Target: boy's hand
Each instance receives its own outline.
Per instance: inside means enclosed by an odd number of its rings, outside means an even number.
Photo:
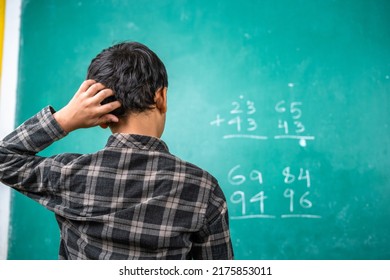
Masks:
[[[81,85],[79,89],[67,105],[53,115],[54,117],[61,126],[66,132],[70,132],[79,128],[86,128],[101,125],[105,125],[111,122],[117,122],[120,120],[114,115],[109,113],[121,106],[120,102],[118,101],[111,102],[103,105],[100,104],[104,99],[114,94],[112,90],[106,88],[101,83],[97,83],[93,80],[86,80]]]

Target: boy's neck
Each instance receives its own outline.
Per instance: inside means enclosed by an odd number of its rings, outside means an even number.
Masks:
[[[165,114],[163,115],[155,108],[150,110],[143,112],[135,114],[134,113],[121,118],[118,123],[114,123],[110,124],[110,128],[113,133],[136,134],[160,138],[163,132],[165,123]]]

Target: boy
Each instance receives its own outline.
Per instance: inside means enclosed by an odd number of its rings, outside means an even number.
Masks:
[[[170,154],[166,145],[160,138],[164,130],[167,107],[167,93],[168,81],[165,67],[155,53],[141,43],[128,42],[115,45],[102,51],[90,64],[87,77],[69,103],[57,113],[50,105],[28,120],[0,142],[0,181],[35,200],[55,213],[61,232],[59,259],[233,259],[233,254],[229,230],[226,200],[215,178],[205,171]],[[47,158],[36,156],[38,152],[77,129],[97,126],[111,129],[112,133],[104,149],[92,154],[61,154]]]

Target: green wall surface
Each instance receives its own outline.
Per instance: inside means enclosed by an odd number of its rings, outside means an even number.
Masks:
[[[92,58],[104,48],[125,40],[143,42],[158,54],[167,67],[169,78],[167,127],[163,137],[172,153],[209,171],[219,180],[228,201],[232,238],[236,259],[390,259],[390,140],[390,100],[390,1],[333,0],[183,1],[127,1],[111,0],[25,1],[22,5],[20,58],[16,120],[19,124],[49,104],[58,110],[68,102],[86,76],[86,70]],[[35,202],[13,191],[9,252],[9,259],[57,259],[60,232],[53,215]],[[76,131],[43,151],[42,157],[64,152],[90,153],[102,148],[110,132],[94,128]]]

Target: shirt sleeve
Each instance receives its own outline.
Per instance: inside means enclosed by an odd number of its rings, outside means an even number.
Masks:
[[[0,181],[9,186],[25,194],[38,201],[48,193],[52,191],[53,185],[52,170],[60,169],[59,163],[52,158],[47,158],[36,156],[38,152],[44,149],[55,141],[65,136],[66,133],[57,122],[53,115],[54,109],[48,106],[29,119],[2,140],[0,142]]]
[[[212,260],[230,260],[234,257],[231,240],[227,205],[224,195],[218,184],[211,194],[206,212],[204,227],[197,233],[193,241],[192,257],[195,259]]]

